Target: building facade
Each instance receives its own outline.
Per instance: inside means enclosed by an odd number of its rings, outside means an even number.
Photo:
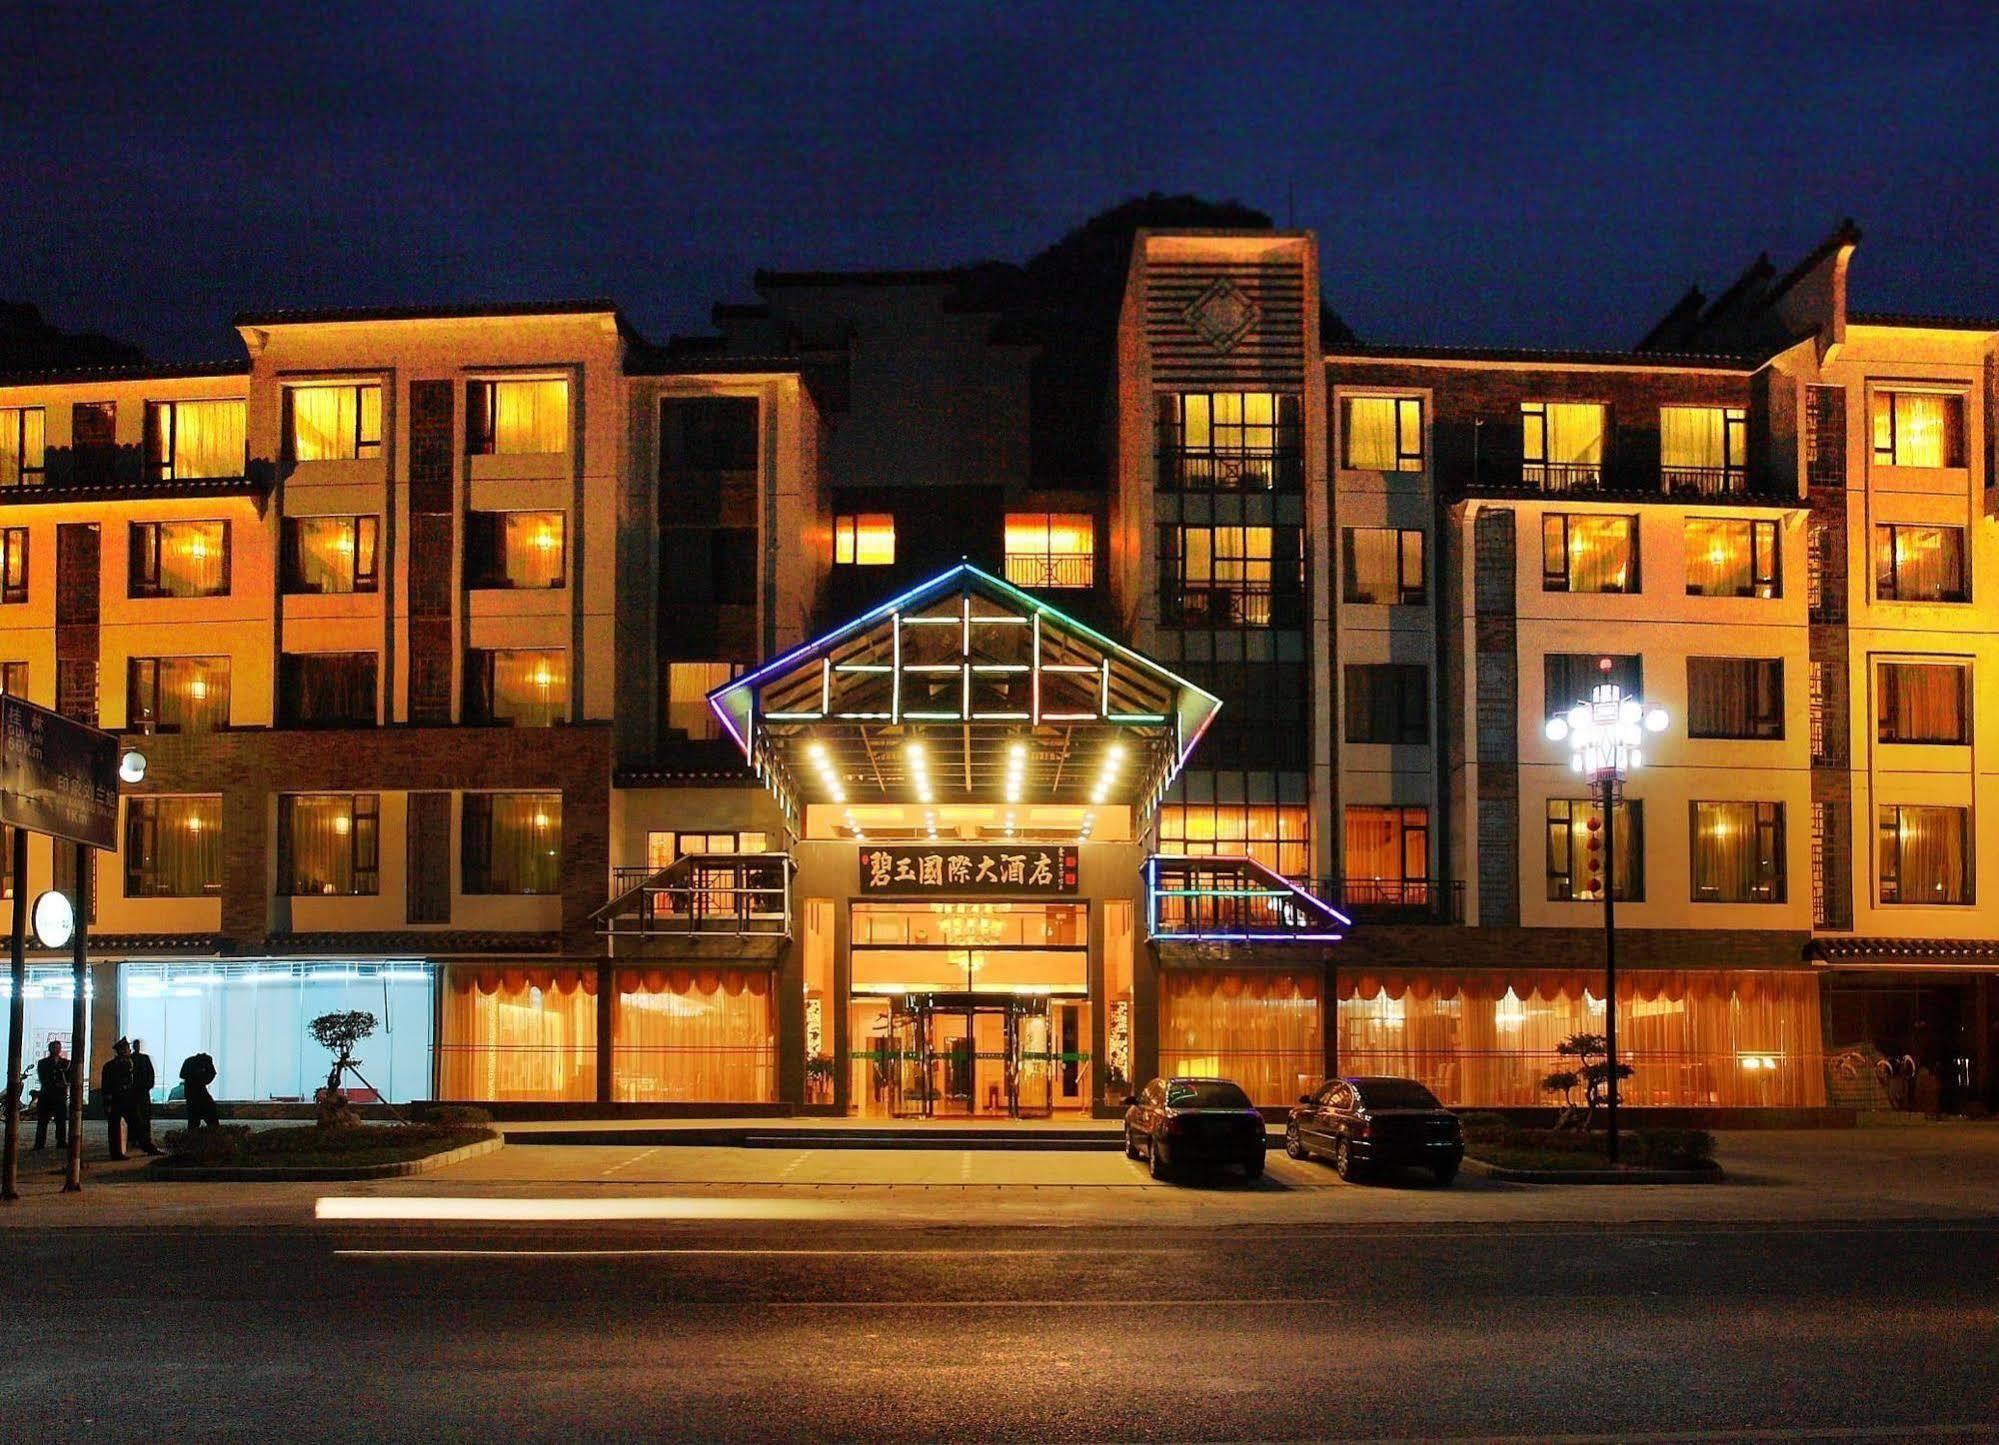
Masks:
[[[1980,761],[1980,676],[1999,665],[1986,599],[1999,594],[1991,496],[1999,323],[1848,312],[1848,226],[1782,277],[1762,260],[1713,300],[1694,291],[1627,353],[1362,345],[1324,309],[1315,236],[1266,230],[1136,232],[1113,280],[1058,289],[1035,264],[929,272],[758,274],[756,303],[717,306],[713,336],[648,342],[608,302],[244,315],[238,363],[0,376],[0,686],[127,736],[152,762],[92,880],[92,1056],[134,1033],[162,1060],[213,1053],[225,1100],[307,1099],[327,1064],[303,1025],[332,1008],[378,1014],[362,1067],[383,1097],[481,1100],[517,1109],[820,1110],[900,1117],[1104,1112],[1155,1071],[1228,1073],[1276,1107],[1333,1071],[1410,1073],[1464,1107],[1533,1106],[1562,1037],[1603,1028],[1600,849],[1615,854],[1629,1104],[1704,1110],[1870,1104],[1877,1054],[1919,1059],[1951,1105],[1993,1101],[1999,933],[1980,904],[1994,767]],[[1607,824],[1544,730],[1607,672],[1671,718]],[[29,1048],[69,1032],[68,970],[51,958],[29,969]],[[76,888],[61,857],[36,839],[21,889]]]

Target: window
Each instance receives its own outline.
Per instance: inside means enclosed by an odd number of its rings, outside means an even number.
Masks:
[[[1927,602],[1966,602],[1970,600],[1965,565],[1965,533],[1962,527],[1943,525],[1883,525],[1875,526],[1875,557],[1876,593],[1879,600]]]
[[[103,485],[116,479],[116,404],[112,402],[76,402],[71,409],[72,441],[72,479],[83,485]]]
[[[1596,403],[1523,402],[1523,484],[1551,491],[1601,485],[1606,420],[1604,406]]]
[[[1206,804],[1162,805],[1158,815],[1158,840],[1161,853],[1188,857],[1245,856],[1282,875],[1293,879],[1307,877],[1311,870],[1309,808],[1300,805]]]
[[[156,733],[205,732],[228,727],[230,710],[230,659],[225,656],[197,656],[189,657],[132,657],[128,662],[127,728],[135,728],[148,723]]]
[[[149,475],[158,480],[241,477],[246,470],[245,403],[240,400],[148,402],[146,412],[146,451]]]
[[[1639,591],[1637,518],[1571,514],[1549,514],[1543,518],[1543,587],[1545,592],[1596,593],[1635,593]]]
[[[1347,397],[1345,404],[1346,468],[1390,472],[1415,472],[1423,469],[1423,425],[1422,400],[1412,397]]]
[[[1969,809],[1961,807],[1884,805],[1879,808],[1878,854],[1879,872],[1879,899],[1882,904],[1970,904],[1973,900]]]
[[[517,380],[476,380],[468,383],[467,450],[470,455],[542,455],[566,453],[570,450],[568,381],[561,379],[525,379]]]
[[[1088,588],[1094,583],[1094,519],[1087,514],[1009,513],[1005,521],[1004,564],[1006,580],[1018,586],[1045,589]]]
[[[660,478],[686,472],[749,472],[757,467],[759,407],[755,397],[672,397],[660,399]]]
[[[126,898],[187,898],[219,895],[221,879],[221,797],[171,797],[151,795],[127,798],[124,849]]]
[[[565,651],[558,649],[529,650],[525,649],[474,650],[467,653],[465,718],[468,723],[544,727],[567,721],[569,694]]]
[[[1686,594],[1690,596],[1775,598],[1782,595],[1778,557],[1778,527],[1776,522],[1729,519],[1689,518],[1685,523]]]
[[[28,696],[28,664],[24,661],[0,661],[0,695],[20,697]]]
[[[739,665],[723,662],[674,661],[668,664],[668,682],[665,720],[667,729],[691,741],[701,741],[721,736],[720,724],[707,702],[707,695],[740,675],[743,669]]]
[[[1426,601],[1424,532],[1417,530],[1385,528],[1346,528],[1343,534],[1343,600],[1349,603],[1388,605],[1423,605]]]
[[[1419,906],[1430,901],[1428,809],[1420,806],[1349,805],[1344,812],[1344,903],[1350,906]]]
[[[1546,805],[1547,857],[1547,900],[1552,901],[1601,901],[1603,894],[1603,838],[1600,806],[1588,799],[1549,799]],[[1613,807],[1614,896],[1617,901],[1641,901],[1645,898],[1642,835],[1642,803],[1629,799]]]
[[[1345,669],[1345,740],[1350,743],[1425,744],[1429,742],[1427,669],[1417,664],[1348,664]]]
[[[1301,480],[1301,409],[1298,395],[1261,392],[1199,392],[1161,396],[1158,447],[1159,486],[1165,489],[1212,490],[1296,490]]]
[[[226,595],[230,589],[230,524],[226,521],[132,523],[129,535],[129,596],[136,598],[186,598]]]
[[[279,711],[281,726],[302,728],[372,726],[377,722],[378,657],[374,652],[330,653],[288,653],[281,655]]]
[[[1781,903],[1785,898],[1784,811],[1781,802],[1695,802],[1690,805],[1692,816],[1692,902]]]
[[[1940,744],[1961,745],[1969,743],[1968,668],[1955,663],[1880,663],[1876,673],[1877,740],[1882,743]]]
[[[873,566],[893,565],[895,558],[895,519],[890,513],[841,515],[835,518],[835,547],[834,560],[836,565]]]
[[[1691,657],[1687,658],[1688,696],[1687,731],[1690,738],[1731,739],[1781,739],[1785,733],[1783,669],[1782,659],[1715,657]]]
[[[1545,654],[1544,659],[1544,717],[1551,718],[1568,712],[1578,704],[1590,702],[1595,687],[1605,682],[1616,683],[1622,696],[1643,696],[1642,660],[1638,655],[1613,655],[1608,660],[1613,664],[1607,672],[1600,666],[1605,657],[1599,654]]]
[[[0,528],[0,603],[11,604],[28,602],[29,532],[27,528]]]
[[[289,417],[285,430],[291,461],[298,462],[374,459],[381,457],[381,386],[377,383],[360,384],[323,384],[287,388],[284,398]]]
[[[1955,468],[1965,466],[1964,396],[1960,394],[1906,390],[1876,390],[1871,397],[1874,464],[1878,466],[1933,468]]]
[[[559,892],[562,800],[560,793],[467,793],[463,797],[461,855],[464,893],[486,895],[538,895]]]
[[[1743,491],[1747,457],[1746,410],[1741,408],[1668,406],[1660,408],[1661,486],[1666,491],[1693,490],[1707,495]]]
[[[530,511],[472,511],[468,516],[466,567],[468,587],[479,589],[541,589],[562,587],[566,578],[565,517],[561,512]]]
[[[284,896],[362,896],[379,892],[379,794],[283,794],[279,801],[279,891]]]
[[[378,519],[372,515],[347,517],[287,517],[283,526],[283,583],[286,593],[295,595],[371,593],[378,591]]]
[[[727,832],[682,832],[654,830],[646,834],[647,867],[654,871],[665,868],[681,857],[692,855],[741,853],[760,854],[768,851],[768,836],[762,831]]]
[[[44,407],[20,408],[0,408],[0,488],[37,485],[45,480],[46,450],[46,416]]]
[[[1297,626],[1302,582],[1301,550],[1296,528],[1232,527],[1164,527],[1167,556],[1162,563],[1162,623],[1191,627]]]

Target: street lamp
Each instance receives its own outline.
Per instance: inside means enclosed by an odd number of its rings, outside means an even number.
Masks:
[[[1662,733],[1669,721],[1663,708],[1649,707],[1635,696],[1627,696],[1609,676],[1614,664],[1606,656],[1598,664],[1604,679],[1592,689],[1591,698],[1548,720],[1545,731],[1549,741],[1569,743],[1572,770],[1590,782],[1597,805],[1602,834],[1606,1001],[1607,1155],[1613,1166],[1619,1161],[1618,1084],[1614,894],[1616,883],[1614,813],[1627,775],[1641,765],[1644,735]]]

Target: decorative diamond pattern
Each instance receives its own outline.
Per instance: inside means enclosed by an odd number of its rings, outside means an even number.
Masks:
[[[1184,312],[1185,319],[1200,336],[1219,352],[1228,353],[1260,321],[1261,311],[1256,302],[1231,280],[1221,277],[1207,288]]]

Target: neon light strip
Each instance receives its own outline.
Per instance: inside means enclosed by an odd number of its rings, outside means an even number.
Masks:
[[[819,711],[803,711],[795,712],[788,711],[784,712],[768,712],[764,714],[766,721],[795,722],[825,719],[829,714]]]
[[[1193,933],[1154,933],[1148,935],[1153,940],[1176,941],[1276,943],[1342,942],[1343,934]]]
[[[918,721],[964,721],[958,712],[912,711],[907,711],[902,714],[903,720]]]
[[[1166,715],[1158,714],[1110,714],[1108,720],[1114,723],[1149,724],[1159,724],[1167,721]]]
[[[1032,722],[1038,726],[1041,720],[1041,618],[1037,613],[1032,620],[1031,653],[1031,704]]]

